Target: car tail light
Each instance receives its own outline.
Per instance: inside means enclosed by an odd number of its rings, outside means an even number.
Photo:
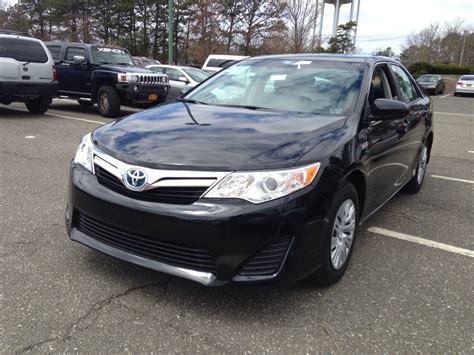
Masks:
[[[460,81],[455,84],[458,86],[462,86],[464,83]]]
[[[52,74],[53,72],[52,80],[55,81],[57,80],[57,73],[55,64],[53,64],[52,67]]]

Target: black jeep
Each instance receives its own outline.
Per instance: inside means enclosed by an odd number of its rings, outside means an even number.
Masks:
[[[134,62],[129,52],[125,49],[121,48],[80,43],[48,42],[46,44],[55,62],[59,84],[59,95],[77,99],[82,106],[90,106],[97,103],[100,113],[105,117],[115,117],[119,115],[121,105],[144,107],[160,103],[165,101],[169,90],[169,81],[166,75],[135,66]]]

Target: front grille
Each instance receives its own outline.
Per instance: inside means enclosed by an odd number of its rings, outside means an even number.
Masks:
[[[138,78],[138,82],[141,84],[166,84],[167,82],[167,77],[162,75],[139,75]]]
[[[290,246],[291,242],[291,237],[285,237],[287,238],[278,239],[267,246],[248,261],[238,274],[238,276],[268,276],[276,274],[278,272]]]
[[[141,235],[128,232],[115,226],[104,223],[92,217],[77,211],[75,218],[74,225],[77,229],[93,239],[110,246],[130,253],[138,256],[172,265],[195,270],[215,273],[215,262],[207,249],[195,248],[157,240]]]
[[[197,186],[156,187],[156,188],[140,192],[130,190],[123,184],[121,180],[95,163],[94,169],[99,183],[111,190],[134,199],[151,202],[174,204],[191,204],[198,200],[203,193],[207,190],[207,187]]]

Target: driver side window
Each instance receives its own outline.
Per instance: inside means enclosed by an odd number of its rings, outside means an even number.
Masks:
[[[394,86],[389,77],[387,73],[387,68],[384,66],[380,66],[375,68],[372,78],[370,90],[369,95],[369,104],[372,106],[377,99],[386,99],[397,100],[396,91]]]

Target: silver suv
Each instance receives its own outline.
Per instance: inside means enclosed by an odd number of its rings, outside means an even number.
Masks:
[[[7,105],[14,101],[24,102],[30,112],[36,114],[44,114],[48,109],[53,97],[57,95],[58,84],[56,78],[56,71],[52,57],[44,43],[40,40],[33,38],[27,34],[12,31],[0,30],[0,103]]]

